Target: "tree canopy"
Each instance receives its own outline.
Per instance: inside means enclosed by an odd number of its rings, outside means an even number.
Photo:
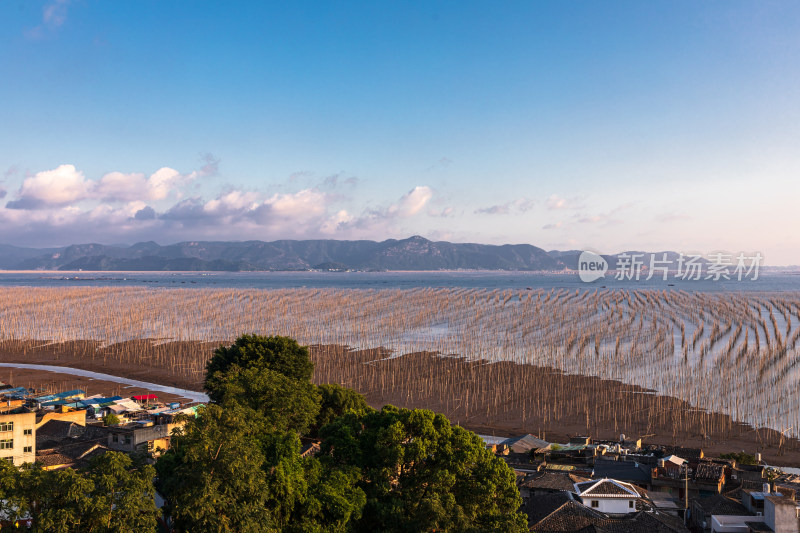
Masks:
[[[155,530],[158,513],[155,506],[153,479],[156,473],[152,465],[136,464],[126,453],[108,452],[93,458],[85,470],[67,468],[53,471],[45,470],[37,463],[24,465],[20,469],[0,460],[0,498],[3,514],[11,522],[31,518],[35,531],[59,533],[85,532],[106,533],[132,533]]]
[[[357,469],[324,465],[316,458],[301,458],[299,440],[296,433],[271,431],[253,421],[254,410],[244,406],[223,407],[212,404],[201,410],[196,418],[188,420],[182,431],[174,436],[172,448],[160,458],[157,464],[160,489],[169,502],[168,512],[172,515],[176,531],[243,532],[305,531],[312,532],[345,531],[352,517],[359,517],[365,500],[364,492],[356,485],[361,475]]]
[[[321,429],[322,455],[337,465],[358,467],[363,474],[360,484],[368,498],[362,516],[355,526],[358,531],[410,532],[415,531],[488,531],[507,532],[527,530],[527,519],[518,510],[522,502],[515,484],[515,474],[505,463],[487,450],[478,436],[450,423],[443,415],[420,409],[409,410],[386,406],[380,411],[346,414]]]
[[[259,366],[243,368],[233,365],[227,372],[217,374],[214,387],[217,402],[224,407],[243,406],[250,408],[255,412],[253,416],[261,419],[266,426],[266,431],[293,431],[303,435],[316,422],[320,407],[320,394],[315,386],[308,381],[292,379],[276,371]]]
[[[300,346],[295,340],[287,337],[276,336],[242,335],[230,347],[221,346],[215,350],[212,357],[207,364],[206,373],[205,387],[213,401],[217,401],[217,380],[234,367],[245,368],[260,367],[275,371],[291,379],[301,381],[310,381],[313,371],[313,363],[310,359],[307,347]]]

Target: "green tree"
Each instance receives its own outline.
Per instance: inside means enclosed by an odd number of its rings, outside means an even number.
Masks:
[[[361,479],[361,472],[355,467],[336,468],[313,457],[304,460],[303,465],[307,489],[305,496],[296,506],[291,520],[283,531],[290,533],[344,533],[351,530],[354,523],[360,518],[366,499],[364,491],[358,486]]]
[[[94,492],[94,485],[86,476],[73,469],[64,469],[53,471],[45,471],[37,466],[23,469],[20,483],[26,500],[24,508],[32,519],[36,531],[59,533],[68,533],[82,531],[111,531],[97,528],[98,511],[90,495]]]
[[[313,364],[310,360],[307,348],[299,345],[295,340],[287,337],[275,336],[241,335],[232,345],[227,347],[221,346],[215,350],[207,365],[205,387],[213,401],[217,401],[217,380],[234,367],[244,368],[261,367],[277,372],[293,380],[309,382],[313,372]]]
[[[735,460],[738,464],[747,465],[756,465],[759,463],[754,455],[745,453],[744,451],[740,452],[734,452],[721,454],[720,457],[722,459],[726,459]]]
[[[235,366],[225,372],[218,374],[215,380],[215,394],[218,404],[227,407],[238,405],[247,406],[260,415],[265,431],[292,431],[303,434],[316,422],[320,407],[320,394],[311,382],[291,379],[278,372],[258,366],[243,368]]]
[[[361,518],[356,524],[356,531],[412,532],[417,531],[466,532],[521,532],[527,530],[527,519],[518,510],[522,502],[515,484],[515,474],[503,461],[488,451],[478,436],[457,426],[452,426],[445,416],[426,410],[409,410],[386,406],[382,410],[358,414],[348,413],[321,429],[323,455],[336,465],[359,467],[363,474],[360,484],[366,495],[367,501]]]
[[[157,511],[155,506],[153,480],[155,471],[152,466],[146,465],[135,466],[126,454],[115,452],[108,452],[93,460],[85,471],[69,468],[52,471],[44,470],[40,464],[27,464],[18,469],[10,465],[0,465],[0,498],[3,502],[3,511],[10,521],[31,518],[34,531],[53,533],[91,532],[102,533],[133,533],[141,531],[153,531],[156,526]]]
[[[112,413],[107,413],[109,414],[104,415],[102,419],[105,426],[112,426],[120,424],[120,420],[116,414]]]
[[[5,460],[0,460],[0,516],[4,516],[7,520],[12,521],[18,518],[18,497],[20,492],[19,481],[19,469]]]
[[[112,531],[122,533],[135,533],[141,531],[154,531],[159,512],[155,505],[155,488],[153,482],[155,475],[155,468],[147,463],[136,464],[126,453],[108,452],[92,458],[85,475],[94,484],[91,498],[93,506],[97,509],[98,531]]]
[[[320,409],[313,430],[314,434],[318,433],[319,429],[346,413],[351,411],[360,412],[364,412],[371,409],[368,405],[364,396],[352,389],[346,388],[336,384],[324,384],[317,387],[321,397]]]
[[[200,410],[196,418],[187,420],[185,426],[174,433],[171,449],[156,462],[160,491],[168,500],[167,514],[171,516],[177,531],[229,532],[266,532],[279,530],[267,508],[268,486],[264,470],[265,459],[261,444],[253,434],[252,413],[244,407],[223,408],[212,404]]]

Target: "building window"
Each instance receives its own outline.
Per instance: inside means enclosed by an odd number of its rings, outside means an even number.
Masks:
[[[32,453],[33,451],[33,447],[31,446],[25,446],[23,449],[23,453]]]
[[[131,436],[129,435],[125,435],[124,439],[124,443],[127,445],[131,444]]]
[[[629,501],[629,508],[634,508],[634,501],[630,500],[632,501]]]
[[[0,422],[0,432],[13,431],[13,425],[14,425],[13,421],[8,421],[10,422]]]
[[[14,445],[14,443],[13,439],[3,439],[5,440],[0,440],[0,450],[9,449],[13,449]]]
[[[29,436],[32,435],[32,429],[25,429],[24,428],[23,433],[25,436]]]
[[[599,506],[599,501],[597,500],[591,500],[591,507],[594,508],[598,508]]]
[[[119,442],[119,438],[117,434],[112,434],[112,441],[115,443]]]

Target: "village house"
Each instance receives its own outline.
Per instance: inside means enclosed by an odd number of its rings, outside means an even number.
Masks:
[[[636,501],[643,497],[644,492],[630,484],[612,479],[605,478],[598,480],[592,480],[575,484],[575,492],[582,502],[588,507],[607,514],[624,514],[636,512]]]
[[[173,429],[184,426],[183,422],[155,424],[152,420],[143,420],[108,427],[107,445],[109,449],[131,453],[136,452],[148,452],[155,456],[159,455],[169,449]]]
[[[0,459],[5,460],[17,466],[34,461],[36,450],[35,436],[36,414],[21,408],[0,413]]]

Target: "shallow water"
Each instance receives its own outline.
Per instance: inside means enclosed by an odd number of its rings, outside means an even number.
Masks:
[[[426,271],[404,272],[140,272],[0,272],[0,286],[77,287],[113,287],[130,286],[198,288],[249,288],[268,289],[291,288],[333,288],[400,289],[431,287],[506,289],[544,289],[557,288],[594,290],[603,287],[610,289],[646,289],[714,292],[765,291],[800,291],[800,273],[783,273],[761,272],[758,280],[730,281],[663,279],[617,281],[612,275],[590,283],[583,283],[576,273],[553,273],[510,271]]]

